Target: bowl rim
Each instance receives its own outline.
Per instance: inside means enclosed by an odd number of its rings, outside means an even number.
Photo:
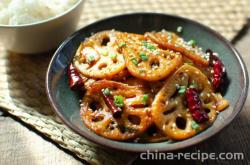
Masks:
[[[50,62],[47,70],[45,83],[46,91],[50,104],[55,112],[64,123],[72,130],[79,135],[96,144],[106,147],[122,151],[133,152],[137,153],[140,152],[144,152],[148,151],[153,152],[158,151],[156,152],[173,151],[178,150],[189,147],[202,142],[210,138],[219,132],[231,123],[232,121],[242,109],[246,100],[248,93],[249,80],[248,75],[247,69],[242,57],[232,44],[220,34],[212,29],[202,24],[190,19],[183,17],[169,14],[152,12],[131,12],[133,13],[120,14],[105,18],[95,22],[83,27],[74,33],[64,41],[56,51],[53,56]],[[227,48],[230,49],[238,61],[243,74],[243,88],[240,95],[238,101],[233,108],[234,110],[233,112],[227,119],[218,129],[212,130],[208,134],[204,134],[199,137],[196,141],[192,140],[190,141],[184,140],[185,143],[179,144],[178,147],[174,146],[163,147],[159,148],[154,147],[148,148],[145,144],[149,143],[141,143],[146,147],[137,148],[129,147],[122,145],[109,145],[104,142],[111,139],[100,137],[104,139],[93,138],[92,136],[84,132],[64,117],[60,111],[59,107],[57,107],[53,100],[52,93],[49,82],[52,65],[57,56],[59,51],[74,37],[78,34],[78,32],[84,29],[106,21],[108,21],[114,18],[119,18],[129,16],[134,16],[132,15],[145,16],[161,16],[184,20],[193,24],[200,27],[211,34],[216,36],[217,39],[224,43]],[[110,141],[119,142],[112,140]],[[96,133],[90,132],[94,134]]]
[[[34,26],[43,24],[51,22],[60,18],[61,17],[66,15],[71,12],[84,2],[84,0],[77,0],[77,2],[75,4],[65,11],[52,17],[50,17],[46,19],[41,20],[33,23],[29,23],[17,25],[10,25],[0,24],[0,28],[21,28],[32,27]]]

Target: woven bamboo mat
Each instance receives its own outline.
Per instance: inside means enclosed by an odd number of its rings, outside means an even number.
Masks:
[[[0,47],[0,106],[11,114],[19,118],[24,122],[34,127],[35,129],[44,134],[57,143],[91,164],[125,164],[132,160],[133,156],[124,153],[112,152],[111,150],[98,147],[76,134],[60,122],[51,109],[48,102],[45,92],[44,84],[45,74],[50,59],[52,55],[47,54],[32,56],[24,56],[7,52],[1,44]],[[193,0],[120,0],[86,0],[80,23],[79,28],[83,26],[99,19],[117,14],[135,12],[159,12],[179,15],[193,19],[209,26],[219,32],[228,39],[232,40],[242,28],[246,22],[247,16],[250,16],[248,0],[222,0],[220,1],[214,0],[207,1]]]

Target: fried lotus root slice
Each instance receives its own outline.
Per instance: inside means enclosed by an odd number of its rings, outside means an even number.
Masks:
[[[150,107],[150,104],[151,106],[153,100],[153,96],[150,89],[148,87],[146,83],[139,79],[133,78],[132,78],[120,83],[122,82],[117,82],[109,80],[100,80],[93,83],[89,89],[90,92],[94,94],[95,93],[100,93],[103,89],[107,88],[110,90],[110,94],[113,96],[118,95],[123,96],[125,99],[125,105],[127,105],[133,108],[143,108]]]
[[[214,95],[211,84],[206,76],[198,69],[192,66],[188,65],[183,65],[180,69],[175,72],[166,82],[162,88],[158,93],[155,98],[152,104],[152,116],[153,120],[159,129],[163,131],[166,135],[172,139],[177,140],[181,140],[186,139],[193,136],[198,132],[203,130],[211,124],[215,120],[217,115],[217,111],[216,107],[217,101]],[[194,128],[193,124],[196,123],[192,117],[191,113],[187,109],[185,101],[185,94],[178,94],[177,90],[176,85],[181,86],[186,88],[190,86],[190,84],[196,83],[196,88],[199,92],[199,96],[201,100],[203,109],[208,113],[208,121],[199,124],[199,128],[198,130]]]
[[[123,55],[121,54],[117,51],[118,47],[115,41],[119,32],[111,31],[104,31],[95,34],[83,42],[79,47],[73,60],[74,66],[78,69],[80,73],[87,77],[92,78],[111,78],[115,75],[116,75],[125,68],[125,61]]]
[[[111,95],[121,95],[128,98],[132,98],[138,96],[143,95],[144,91],[143,91],[142,87],[138,86],[133,86],[122,83],[109,80],[99,80],[92,84],[89,89],[89,92],[94,93],[100,93],[102,89],[108,88],[111,92],[110,91]]]
[[[121,71],[117,74],[112,77],[111,80],[116,81],[120,81],[118,82],[123,81],[124,81],[131,76],[127,69],[125,69]]]
[[[164,141],[168,141],[169,139],[164,133],[155,126],[155,124],[153,124],[137,139],[135,139],[139,142],[144,143],[152,143]]]
[[[152,121],[150,114],[151,109],[147,106],[138,108],[133,107],[133,105],[136,105],[140,96],[143,92],[140,88],[136,87],[129,86],[125,84],[119,83],[112,81],[104,80],[95,82],[90,89],[83,98],[81,106],[81,113],[82,119],[86,126],[97,134],[107,138],[120,141],[125,140],[132,139],[137,137],[141,134],[151,125]],[[104,88],[109,88],[111,92],[110,93],[115,95],[118,94],[124,97],[124,105],[122,108],[122,113],[120,118],[114,118],[110,110],[102,96],[98,93]]]
[[[155,43],[158,44],[160,48],[172,50],[176,52],[179,52],[185,56],[190,59],[195,63],[199,65],[209,66],[209,61],[206,57],[208,56],[203,52],[196,46],[191,46],[180,37],[174,33],[166,31],[161,31],[163,32],[149,32],[145,33],[146,38],[149,39]]]
[[[119,95],[125,98],[124,103],[130,107],[135,109],[140,108],[146,108],[151,106],[153,100],[153,96],[150,89],[148,88],[146,83],[138,79],[134,78],[128,80],[121,83],[122,82],[118,82],[107,80],[101,80],[94,83],[89,89],[90,92],[95,93],[100,93],[102,89],[108,88],[109,89],[112,96]],[[147,110],[151,111],[151,107]]]
[[[129,72],[135,77],[148,81],[156,81],[165,78],[175,70],[182,62],[182,58],[181,54],[172,52],[165,50],[160,49],[156,44],[147,39],[143,35],[127,33],[123,33],[121,38],[119,42],[127,44],[119,49],[124,55],[126,63],[126,66]]]

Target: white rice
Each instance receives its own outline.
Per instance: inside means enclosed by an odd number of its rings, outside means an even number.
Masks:
[[[20,25],[33,23],[48,19],[56,16],[66,11],[72,7],[78,0],[0,0],[0,24],[5,25]]]

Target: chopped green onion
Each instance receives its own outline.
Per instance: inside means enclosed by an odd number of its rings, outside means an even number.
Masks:
[[[89,63],[89,64],[93,62],[95,59],[96,58],[92,55],[89,55],[87,58],[87,63]]]
[[[106,50],[102,50],[101,53],[103,56],[108,56],[108,51]]]
[[[192,39],[193,40],[188,41],[188,43],[187,44],[193,47],[196,45],[196,41]]]
[[[154,45],[148,44],[147,48],[151,50],[155,50],[156,48]]]
[[[179,33],[182,33],[183,29],[183,27],[182,26],[178,26],[176,31]]]
[[[145,69],[141,69],[140,67],[139,72],[142,73],[146,72]]]
[[[134,65],[137,66],[138,66],[138,60],[135,58],[133,58],[131,59]]]
[[[102,89],[103,93],[108,96],[111,94],[109,88],[104,88],[106,89]]]
[[[148,60],[148,56],[144,53],[140,53],[140,56],[141,60],[146,61]]]
[[[194,65],[193,62],[189,61],[191,62],[186,62],[184,63],[192,66]]]
[[[123,107],[124,105],[124,98],[123,97],[119,95],[115,95],[114,98],[114,102],[115,106],[119,107]]]
[[[150,95],[147,94],[143,95],[142,102],[145,106],[146,105],[149,98],[149,96]]]
[[[197,130],[199,130],[200,129],[200,125],[194,121],[192,121],[191,125],[192,129]]]
[[[110,58],[112,59],[116,59],[117,58],[117,54],[110,54]]]
[[[190,83],[189,88],[197,88],[198,87],[197,83],[193,80],[191,84]]]
[[[184,94],[186,91],[186,87],[184,86],[180,86],[178,90],[179,95],[180,94]]]
[[[142,45],[148,49],[151,50],[155,50],[157,48],[155,46],[151,44],[146,41],[142,41]]]
[[[119,44],[119,46],[120,48],[127,45],[125,44],[127,43],[123,42]]]
[[[146,47],[148,43],[147,41],[142,41],[142,45]]]
[[[168,33],[168,39],[167,37],[168,41],[171,41],[173,37],[172,34],[173,33]]]

